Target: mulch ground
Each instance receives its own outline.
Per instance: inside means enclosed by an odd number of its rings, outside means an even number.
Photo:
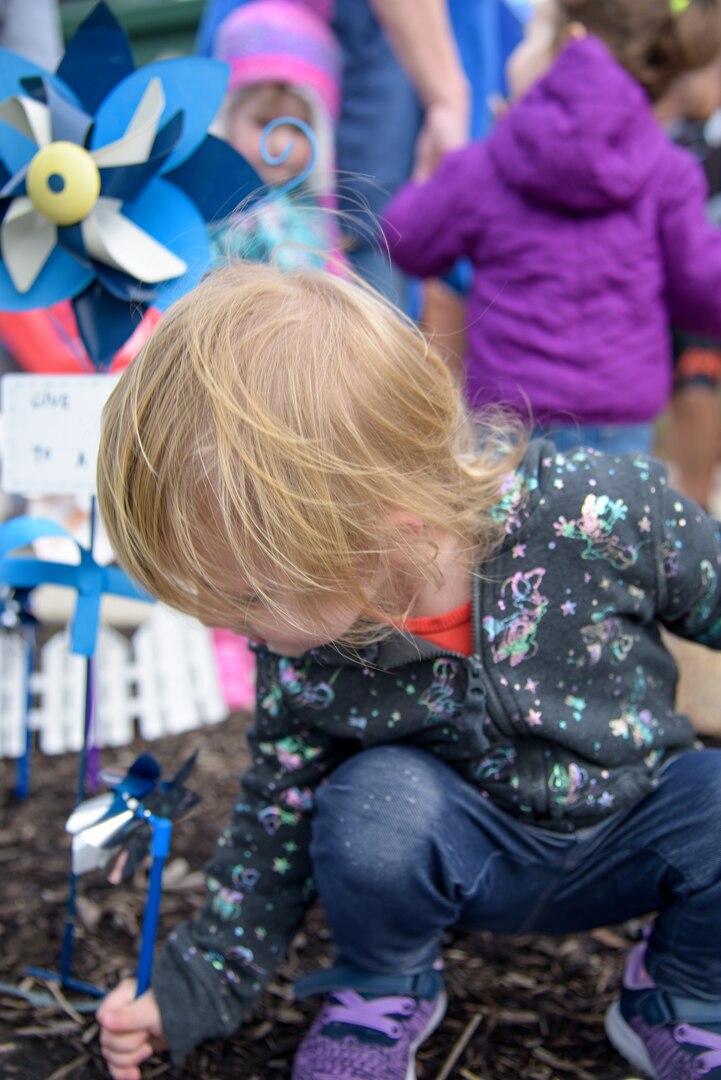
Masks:
[[[449,934],[445,953],[450,1004],[446,1019],[419,1056],[418,1080],[622,1080],[631,1073],[606,1042],[602,1017],[616,990],[626,950],[642,931],[639,922],[583,935],[502,939],[480,934]],[[28,977],[25,968],[35,965],[58,971],[67,897],[69,842],[63,826],[74,805],[78,763],[76,756],[48,757],[35,753],[32,764],[32,791],[27,801],[13,801],[14,764],[0,761],[0,911],[0,1040],[0,1076],[5,1080],[93,1080],[105,1076],[93,1015],[76,1011],[77,996],[49,981]],[[234,716],[221,725],[154,744],[140,744],[103,754],[103,764],[129,765],[141,749],[147,749],[160,761],[164,776],[170,776],[196,747],[201,753],[190,786],[202,793],[203,802],[175,827],[173,852],[166,869],[160,935],[198,909],[203,895],[202,866],[229,811],[244,762],[244,716]],[[285,1080],[290,1077],[292,1057],[318,1003],[294,1003],[291,984],[296,975],[329,961],[333,946],[321,908],[315,906],[256,1011],[234,1039],[202,1046],[177,1070],[161,1055],[147,1063],[143,1076],[204,1080]],[[81,877],[72,977],[107,989],[135,969],[144,900],[143,875],[139,872],[132,887],[110,887],[99,873]],[[30,1002],[8,991],[8,987],[51,998],[52,1004]]]

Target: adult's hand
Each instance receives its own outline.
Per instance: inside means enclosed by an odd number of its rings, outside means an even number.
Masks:
[[[416,150],[415,177],[422,180],[431,173],[445,153],[462,145],[468,140],[469,132],[470,91],[468,81],[461,64],[448,14],[446,0],[370,0],[375,15],[387,36],[399,61],[406,71],[424,107],[425,117]]]
[[[419,134],[416,146],[413,179],[420,181],[427,179],[435,170],[442,157],[449,151],[463,146],[468,138],[468,109],[464,101],[456,105],[442,102],[431,105],[426,109],[422,128]]]

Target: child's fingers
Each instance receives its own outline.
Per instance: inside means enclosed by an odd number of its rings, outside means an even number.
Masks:
[[[140,1038],[136,1036],[112,1036],[109,1040],[101,1037],[101,1051],[113,1080],[139,1080],[141,1073],[139,1066],[153,1054],[154,1050],[147,1038]],[[130,1042],[134,1039],[135,1043]]]
[[[162,1023],[157,1003],[152,989],[135,999],[136,985],[135,980],[124,980],[103,1002],[97,1012],[96,1017],[104,1031],[111,1033],[145,1033],[146,1036],[162,1036]]]
[[[126,1067],[115,1067],[108,1063],[108,1070],[112,1080],[141,1080],[142,1074],[140,1068],[136,1066]]]
[[[104,1026],[106,1022],[106,1017],[115,1016],[118,1011],[131,1004],[136,999],[137,985],[135,979],[124,979],[104,998],[96,1012],[96,1019]]]
[[[127,851],[122,851],[113,864],[110,872],[107,876],[107,879],[110,884],[117,885],[121,883],[124,868],[127,861],[128,855]]]
[[[103,1054],[109,1061],[111,1055],[113,1060],[133,1057],[146,1045],[150,1045],[148,1031],[115,1033],[102,1029],[100,1036],[100,1043]]]

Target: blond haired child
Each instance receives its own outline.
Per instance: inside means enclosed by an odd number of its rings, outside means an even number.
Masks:
[[[447,156],[427,183],[405,185],[384,210],[391,253],[402,270],[423,277],[438,276],[464,255],[475,271],[467,308],[466,390],[472,405],[506,401],[563,449],[582,444],[601,450],[651,451],[655,421],[670,399],[673,358],[668,325],[712,335],[721,334],[721,231],[706,222],[706,183],[698,162],[686,150],[673,146],[654,115],[653,106],[680,74],[705,65],[721,50],[721,0],[541,0],[507,68],[512,103],[488,138]]]
[[[469,417],[445,365],[416,330],[369,290],[319,271],[242,264],[213,275],[171,309],[108,401],[102,429],[97,483],[101,510],[119,560],[154,596],[206,620],[235,628],[255,639],[259,668],[255,725],[249,733],[252,765],[207,871],[208,899],[198,919],[175,929],[157,961],[152,989],[134,1001],[134,983],[125,980],[99,1007],[103,1051],[114,1080],[136,1080],[156,1038],[163,1036],[176,1062],[201,1040],[235,1034],[289,943],[317,886],[339,949],[334,967],[308,977],[298,993],[327,993],[326,1002],[296,1055],[293,1080],[410,1080],[417,1050],[444,1016],[442,937],[451,924],[500,932],[572,932],[657,911],[651,934],[633,953],[607,1030],[624,1055],[659,1080],[721,1078],[721,751],[697,748],[690,722],[675,710],[676,670],[658,628],[721,647],[721,539],[717,523],[667,487],[663,466],[642,457],[609,457],[581,450],[566,457],[496,421],[481,430]]]

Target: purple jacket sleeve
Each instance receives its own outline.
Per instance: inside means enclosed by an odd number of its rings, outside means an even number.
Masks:
[[[660,221],[660,234],[666,269],[667,299],[671,323],[678,328],[721,338],[721,229],[708,221],[706,211],[708,191],[702,167],[685,149],[674,147],[669,160],[669,168],[659,180],[662,187]]]
[[[489,167],[487,151],[482,143],[475,143],[445,157],[436,172],[424,183],[408,182],[397,192],[383,212],[383,227],[392,257],[402,270],[420,277],[434,276],[450,268],[459,257],[473,255],[475,263],[479,259],[485,213],[483,177]]]

